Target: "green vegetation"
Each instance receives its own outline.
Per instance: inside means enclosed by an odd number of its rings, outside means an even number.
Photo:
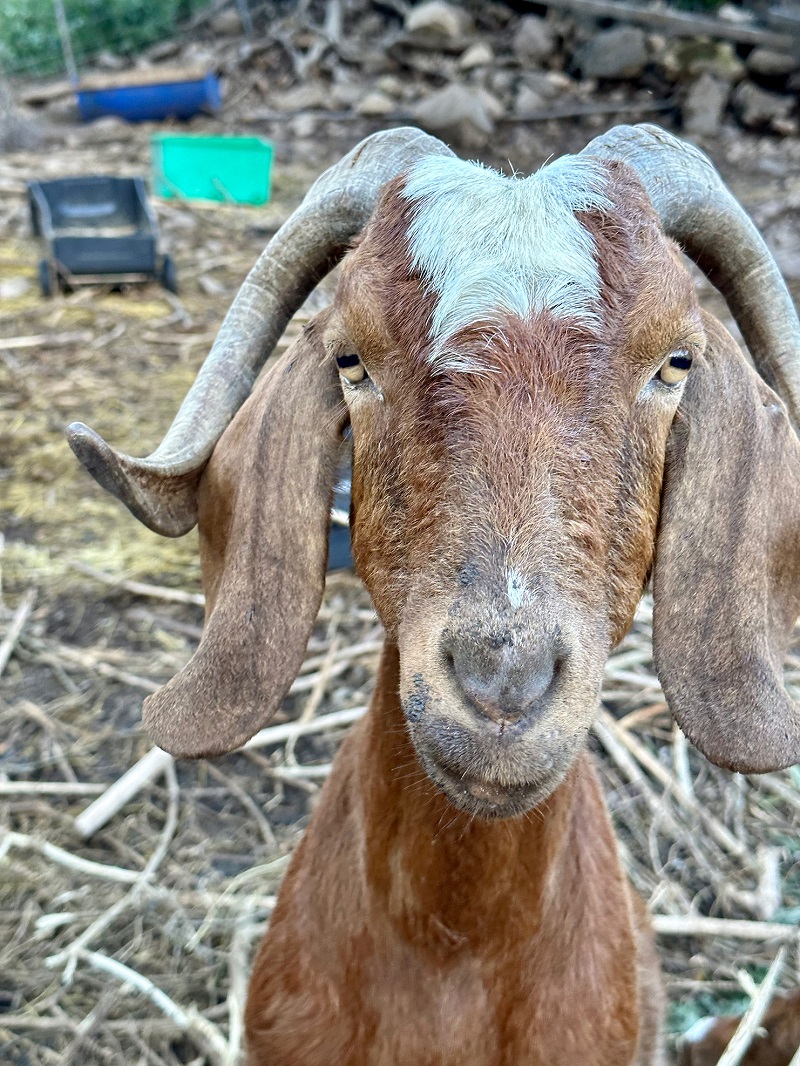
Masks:
[[[154,42],[172,36],[178,25],[207,4],[209,0],[63,0],[73,49],[78,66],[89,56],[105,49],[121,55],[132,54]],[[0,71],[7,73],[49,74],[64,70],[53,0],[1,0],[0,5]]]

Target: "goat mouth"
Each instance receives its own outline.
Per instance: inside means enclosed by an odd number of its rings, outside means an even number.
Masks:
[[[535,807],[550,795],[560,779],[560,775],[554,775],[553,780],[507,785],[463,773],[455,769],[425,758],[424,763],[426,771],[433,782],[446,796],[453,805],[471,814],[488,819],[509,818],[523,814]]]

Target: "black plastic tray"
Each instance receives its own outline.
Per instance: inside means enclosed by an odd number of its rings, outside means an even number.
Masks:
[[[40,263],[40,281],[44,295],[50,295],[58,285],[71,287],[79,284],[158,280],[169,290],[177,291],[174,265],[170,257],[158,253],[158,223],[148,200],[143,179],[105,176],[83,176],[43,182],[33,181],[28,186],[31,221],[34,234],[42,238],[46,255]]]

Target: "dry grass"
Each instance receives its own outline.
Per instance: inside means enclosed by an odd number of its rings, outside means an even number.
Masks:
[[[84,843],[74,828],[75,815],[149,749],[138,718],[142,697],[186,663],[196,642],[202,609],[121,587],[122,579],[199,592],[195,537],[164,541],[144,530],[80,471],[63,441],[63,424],[79,416],[134,454],[147,452],[170,420],[245,272],[298,190],[294,187],[265,212],[161,205],[160,215],[184,288],[179,301],[153,287],[116,294],[92,289],[44,303],[33,286],[37,251],[27,237],[22,180],[47,167],[59,173],[94,169],[97,148],[79,146],[59,160],[17,155],[0,161],[0,362],[3,548],[0,642],[10,635],[0,698],[0,1045],[4,1062],[23,1064],[192,1064],[234,1062],[250,951],[266,925],[286,862],[302,831],[343,732],[322,732],[214,762],[185,763],[144,789],[101,831]],[[644,603],[633,630],[610,662],[595,746],[627,869],[663,929],[677,916],[739,920],[734,936],[713,935],[697,920],[692,935],[663,935],[660,940],[675,1029],[683,1030],[700,1014],[739,1006],[776,957],[779,940],[790,940],[782,981],[789,987],[800,981],[796,928],[800,915],[800,772],[747,779],[717,770],[696,754],[671,724],[652,665],[649,607]],[[380,632],[367,596],[353,577],[335,574],[329,584],[298,690],[283,706],[283,720],[364,705],[370,697]],[[107,168],[128,174],[142,170],[146,132],[135,131],[122,143],[104,146]],[[800,642],[787,660],[789,687],[800,687]],[[44,335],[51,340],[28,347],[1,339]],[[111,586],[87,576],[86,566],[109,573]],[[758,923],[781,923],[788,936],[777,937]]]

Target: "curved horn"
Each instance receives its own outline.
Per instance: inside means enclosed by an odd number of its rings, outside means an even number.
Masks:
[[[665,232],[676,240],[722,294],[738,324],[759,372],[786,402],[795,427],[800,427],[800,323],[791,297],[775,261],[756,227],[725,185],[711,161],[700,150],[653,125],[619,126],[592,140],[580,153],[624,162],[635,170],[661,219]]]
[[[138,459],[116,451],[91,429],[78,421],[67,428],[68,443],[90,474],[108,491],[119,498],[139,520],[155,532],[176,537],[188,532],[197,521],[197,485],[215,444],[251,390],[257,376],[291,318],[320,279],[333,268],[370,217],[382,186],[418,159],[431,154],[453,154],[441,141],[411,127],[371,134],[316,180],[301,204],[271,240],[239,290],[212,347],[163,442],[148,458]]]

